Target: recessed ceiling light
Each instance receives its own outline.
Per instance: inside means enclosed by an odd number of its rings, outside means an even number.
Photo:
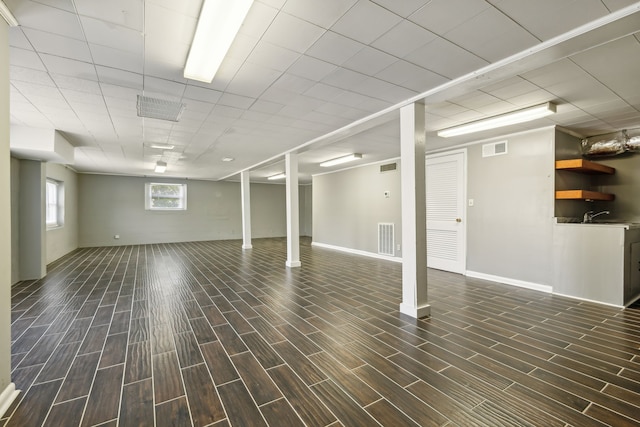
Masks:
[[[221,160],[224,162],[230,162],[236,160],[232,157],[223,157]]]
[[[320,163],[321,168],[322,167],[328,167],[353,161],[362,158],[362,154],[356,153],[355,153],[347,155]]]
[[[184,78],[211,83],[239,30],[254,0],[204,0],[198,21],[194,37],[188,55],[184,71]]]
[[[286,177],[286,174],[282,173],[281,173],[271,176],[268,177],[268,180],[277,180],[282,179]]]
[[[156,164],[154,171],[157,173],[163,173],[165,172],[167,167],[167,163],[163,161],[157,161]]]
[[[171,150],[175,148],[175,146],[174,145],[166,144],[153,144],[149,146],[154,149]]]
[[[468,123],[442,130],[437,132],[437,135],[441,137],[450,137],[486,130],[492,129],[525,122],[530,121],[556,113],[556,105],[550,102],[542,104],[538,105],[496,116]]]

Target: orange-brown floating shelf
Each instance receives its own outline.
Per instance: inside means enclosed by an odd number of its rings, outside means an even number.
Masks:
[[[564,190],[560,191],[556,191],[555,196],[556,199],[562,199],[585,200],[592,200],[611,201],[615,199],[615,195],[614,194],[583,190]]]
[[[579,159],[559,160],[555,162],[555,168],[558,170],[564,170],[592,174],[615,174],[615,168],[583,159]]]

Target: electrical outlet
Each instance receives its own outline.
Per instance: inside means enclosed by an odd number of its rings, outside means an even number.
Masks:
[[[469,199],[468,202],[468,206],[472,207],[473,205],[474,207],[474,199]]]
[[[384,197],[386,198],[390,198],[390,192],[391,191],[387,190],[385,191],[384,192]]]
[[[120,235],[116,234],[115,236],[114,234],[114,239],[120,239]]]

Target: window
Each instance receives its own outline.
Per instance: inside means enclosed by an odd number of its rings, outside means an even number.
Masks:
[[[64,186],[62,182],[50,179],[46,179],[46,226],[49,228],[62,227],[64,222]]]
[[[187,210],[187,188],[186,184],[158,183],[145,183],[145,190],[146,195],[145,200],[145,208],[149,210]]]

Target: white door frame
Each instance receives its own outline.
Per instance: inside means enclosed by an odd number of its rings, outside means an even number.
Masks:
[[[462,223],[462,227],[460,227],[460,232],[462,232],[463,236],[461,240],[462,247],[459,252],[462,256],[460,270],[454,272],[464,275],[466,274],[467,248],[467,209],[468,205],[467,200],[467,148],[462,148],[453,150],[440,152],[432,154],[427,154],[425,160],[425,164],[428,159],[432,159],[454,155],[462,154],[462,209],[461,215]]]

